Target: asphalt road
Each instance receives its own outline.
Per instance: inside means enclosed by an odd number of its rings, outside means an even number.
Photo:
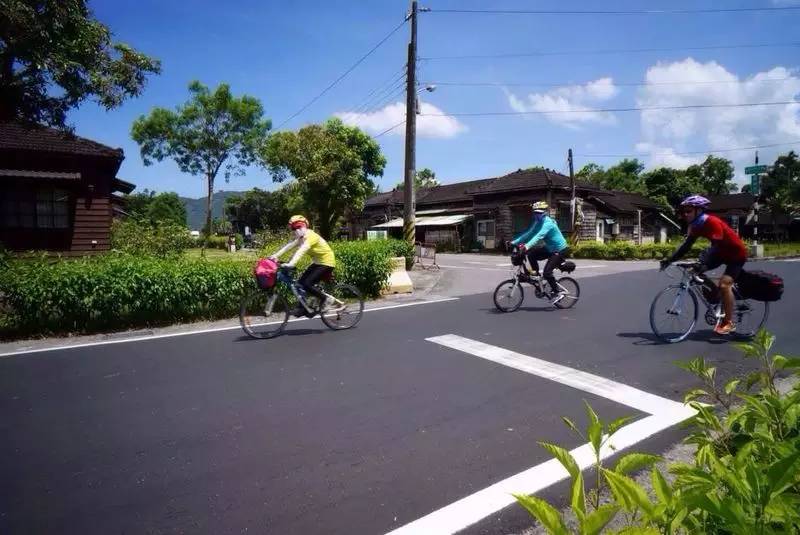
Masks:
[[[675,400],[696,383],[673,362],[700,354],[717,364],[723,377],[749,366],[732,345],[701,331],[682,345],[654,344],[646,316],[651,297],[669,281],[653,270],[580,278],[583,298],[574,310],[556,311],[529,297],[519,313],[497,314],[485,293],[457,300],[372,312],[351,332],[331,332],[316,320],[290,324],[287,335],[271,341],[248,341],[237,330],[0,357],[0,533],[385,533],[550,458],[534,444],[541,439],[573,448],[581,444],[560,422],[562,414],[584,424],[582,400],[587,400],[605,420],[641,413],[611,401],[425,340],[451,333],[588,372]],[[796,355],[800,339],[792,313],[800,309],[795,284],[800,278],[800,263],[776,262],[767,267],[787,280],[787,296],[773,307],[769,326],[778,336],[776,350]],[[518,510],[494,516],[479,532],[505,533],[522,523]],[[643,448],[663,446],[650,440]]]

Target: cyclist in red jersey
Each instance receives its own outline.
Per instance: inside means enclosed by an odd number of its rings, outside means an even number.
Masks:
[[[715,333],[725,335],[736,331],[736,327],[732,320],[735,298],[733,292],[733,284],[740,274],[747,259],[747,248],[735,231],[721,219],[705,212],[710,202],[707,198],[697,195],[690,195],[681,204],[680,212],[689,225],[686,239],[678,248],[671,257],[661,262],[662,269],[685,255],[699,237],[707,238],[712,245],[700,255],[701,271],[713,270],[725,263],[725,271],[719,281],[719,288],[725,316],[723,321],[715,327]]]

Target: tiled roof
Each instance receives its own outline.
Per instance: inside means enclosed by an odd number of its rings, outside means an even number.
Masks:
[[[571,188],[570,178],[554,171],[540,168],[519,170],[491,180],[473,189],[471,193],[478,194],[494,193],[518,190],[543,189],[548,187],[557,188]],[[597,186],[576,180],[576,187],[585,190],[598,190]]]
[[[638,209],[647,210],[659,210],[659,205],[652,200],[640,194],[634,193],[615,191],[602,191],[589,198],[594,199],[604,204],[616,212],[635,213]]]
[[[713,211],[720,210],[749,210],[755,202],[755,197],[749,193],[737,193],[739,194],[716,195],[710,195],[707,197],[711,202],[709,209]]]
[[[111,158],[121,160],[124,156],[122,149],[115,149],[88,139],[47,127],[31,125],[25,125],[15,122],[0,122],[0,150],[24,150],[40,152],[96,156]]]
[[[494,179],[482,179],[478,180],[441,185],[429,188],[424,188],[419,191],[417,197],[417,205],[428,205],[441,203],[471,201],[473,196],[467,192],[491,182]]]

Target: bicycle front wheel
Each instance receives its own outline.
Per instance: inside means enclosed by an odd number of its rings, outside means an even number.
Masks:
[[[343,330],[355,327],[360,321],[364,311],[364,300],[358,289],[351,285],[343,284],[335,286],[330,296],[334,298],[334,303],[321,313],[321,319],[326,326],[333,330]]]
[[[240,324],[245,333],[253,338],[262,339],[272,338],[280,334],[284,329],[289,319],[289,308],[286,299],[278,293],[256,289],[243,297],[240,306]]]
[[[517,280],[513,279],[509,279],[500,283],[495,290],[492,298],[497,309],[503,312],[512,312],[518,310],[524,301],[524,291],[521,283]]]
[[[556,282],[559,287],[559,290],[565,292],[562,298],[555,302],[555,307],[562,309],[568,309],[573,307],[579,299],[580,295],[580,288],[576,280],[570,277],[562,277]]]
[[[769,313],[769,303],[760,301],[751,300],[737,300],[735,306],[733,320],[737,327],[736,336],[745,339],[753,337],[766,323]]]
[[[675,343],[684,340],[695,327],[698,316],[698,303],[697,298],[691,290],[680,285],[671,285],[657,294],[650,307],[650,322],[653,333],[661,340],[668,343]]]

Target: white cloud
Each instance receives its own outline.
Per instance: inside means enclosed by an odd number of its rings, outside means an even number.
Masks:
[[[333,114],[342,120],[345,124],[357,126],[374,135],[379,134],[405,120],[406,113],[405,104],[400,101],[386,106],[380,110],[370,113],[340,112]],[[420,114],[417,118],[417,136],[431,138],[452,138],[469,129],[455,117],[445,115],[443,110],[427,102],[420,102]],[[404,136],[405,128],[401,125],[386,134]]]
[[[532,93],[520,98],[506,90],[506,94],[511,108],[518,112],[548,112],[541,115],[551,122],[572,128],[578,128],[583,123],[616,124],[616,118],[611,113],[594,111],[593,104],[609,100],[616,96],[620,90],[614,85],[612,78],[607,77],[595,80],[583,85],[574,85],[555,89],[542,93]]]
[[[691,164],[704,157],[688,158],[674,154],[693,150],[724,149],[788,142],[800,140],[800,103],[787,105],[674,110],[650,110],[641,112],[641,140],[636,149],[650,155],[650,165],[673,163]],[[646,74],[646,82],[653,84],[640,88],[636,104],[641,107],[667,107],[702,104],[735,104],[794,101],[800,93],[800,77],[797,72],[783,67],[775,67],[748,77],[740,78],[715,61],[700,63],[691,58],[671,63],[659,63],[649,68]],[[734,152],[723,155],[734,160],[738,171],[752,157],[752,153]]]

